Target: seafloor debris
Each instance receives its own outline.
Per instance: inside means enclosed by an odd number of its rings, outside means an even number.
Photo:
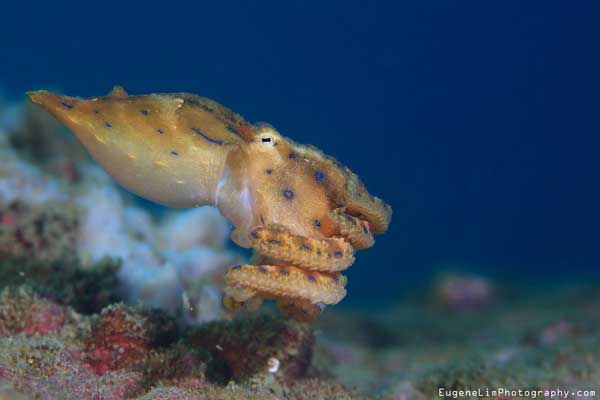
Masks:
[[[470,310],[482,308],[491,304],[494,298],[494,287],[491,281],[485,277],[471,274],[453,274],[450,273],[441,275],[435,282],[433,289],[434,300],[437,305],[445,308],[460,311]]]
[[[277,370],[272,372],[284,378],[290,382],[305,375],[311,362],[314,338],[311,328],[306,324],[288,320],[283,318],[275,318],[264,316],[258,316],[241,320],[235,320],[231,322],[218,321],[205,324],[194,330],[186,340],[188,344],[208,349],[216,360],[223,360],[225,374],[237,380],[250,377],[262,372],[269,372],[275,362],[278,366]]]

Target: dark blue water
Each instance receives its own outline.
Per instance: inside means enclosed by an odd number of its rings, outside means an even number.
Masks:
[[[30,89],[53,88],[77,96],[103,95],[115,84],[123,84],[130,92],[191,91],[216,99],[254,121],[268,121],[297,141],[315,144],[347,164],[362,177],[370,190],[394,206],[394,219],[390,229],[371,250],[361,252],[350,273],[350,301],[393,296],[413,278],[428,276],[439,264],[455,262],[476,268],[545,275],[578,274],[597,270],[600,265],[600,51],[600,10],[597,2],[449,1],[410,2],[199,2],[192,6],[181,2],[95,3],[4,5],[0,25],[0,80],[7,94],[15,98]]]

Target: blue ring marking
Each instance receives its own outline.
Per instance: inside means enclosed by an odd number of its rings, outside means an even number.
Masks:
[[[218,145],[222,145],[223,143],[223,141],[217,140],[210,137],[205,134],[198,129],[193,127],[191,129],[195,132],[201,136],[206,140],[212,143],[214,143]]]
[[[313,282],[317,281],[316,280],[315,276],[311,275],[308,275],[307,277],[309,281]]]
[[[339,278],[337,275],[333,277],[333,278],[336,283],[339,282]]]
[[[164,131],[161,129],[157,129],[157,132],[162,135],[163,133],[164,135]]]
[[[264,267],[260,266],[258,268],[261,273],[266,273],[267,271]]]
[[[272,169],[266,169],[266,173],[270,175],[272,173]]]
[[[284,197],[289,200],[292,200],[294,196],[294,192],[293,191],[289,189],[285,189],[283,192]]]
[[[323,181],[324,177],[324,176],[323,172],[319,171],[315,171],[315,179],[319,182]]]
[[[282,244],[281,243],[281,241],[275,239],[272,239],[268,240],[268,243],[278,245]]]
[[[235,266],[231,267],[231,270],[239,270],[241,269],[241,265],[233,265]]]
[[[74,106],[65,102],[61,102],[61,104],[64,108],[68,109],[72,109],[73,107]]]
[[[279,271],[280,274],[285,275],[289,275],[289,271],[287,269],[281,268]]]
[[[178,154],[176,151],[172,151],[169,153],[175,156],[179,155]]]
[[[321,223],[319,219],[315,219],[314,222],[314,223],[316,227],[320,227],[321,225]]]
[[[147,116],[149,113],[149,111],[144,109],[139,111],[145,116]]]
[[[293,153],[289,153],[288,158],[291,159],[295,159],[296,157],[295,153],[291,152]]]
[[[342,252],[338,250],[338,252],[337,250],[334,254],[334,255],[337,259],[338,258],[342,257]]]
[[[105,126],[108,127],[112,127],[112,124],[110,122],[106,121],[105,122]]]

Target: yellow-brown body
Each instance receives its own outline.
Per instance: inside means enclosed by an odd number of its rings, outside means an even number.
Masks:
[[[314,147],[296,144],[267,125],[251,125],[238,115],[210,99],[183,93],[130,96],[120,87],[116,87],[108,96],[88,99],[73,98],[40,91],[28,93],[33,102],[40,104],[71,129],[97,162],[125,188],[147,199],[172,207],[216,206],[234,225],[233,240],[243,247],[253,247],[261,257],[262,266],[236,266],[227,275],[226,305],[233,309],[243,304],[258,304],[262,298],[275,298],[285,311],[297,318],[312,318],[322,304],[335,304],[345,295],[345,279],[338,273],[354,262],[354,250],[373,245],[372,232],[380,233],[386,230],[391,218],[391,208],[379,199],[370,195],[355,174]]]

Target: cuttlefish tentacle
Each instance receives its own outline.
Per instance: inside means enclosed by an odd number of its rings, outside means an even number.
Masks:
[[[369,222],[350,215],[345,212],[345,208],[339,208],[341,209],[336,209],[330,212],[330,217],[338,226],[340,236],[347,240],[356,249],[363,249],[371,247],[374,243],[374,239],[370,224]]]
[[[350,180],[347,185],[344,203],[346,206],[346,211],[350,214],[366,220],[371,224],[372,228],[375,233],[382,233],[386,231],[390,223],[392,215],[392,211],[391,207],[379,198],[369,194],[360,180],[356,177]]]
[[[255,265],[238,265],[231,268],[225,276],[225,281],[228,286],[238,290],[229,290],[229,294],[238,302],[246,302],[258,294],[263,298],[275,298],[284,297],[307,301],[313,304],[336,304],[346,295],[346,278],[338,273],[326,273],[314,271],[307,271],[302,268],[291,266]]]
[[[314,320],[321,313],[324,308],[325,304],[314,304],[308,301],[301,299],[286,297],[280,297],[276,299],[279,309],[292,318],[299,321],[309,322]]]
[[[337,271],[344,270],[354,262],[354,249],[349,243],[340,238],[334,238],[316,239],[295,235],[284,229],[275,227],[271,228],[259,226],[253,229],[250,234],[250,240],[254,249],[263,255],[286,264],[297,265],[313,271]]]

